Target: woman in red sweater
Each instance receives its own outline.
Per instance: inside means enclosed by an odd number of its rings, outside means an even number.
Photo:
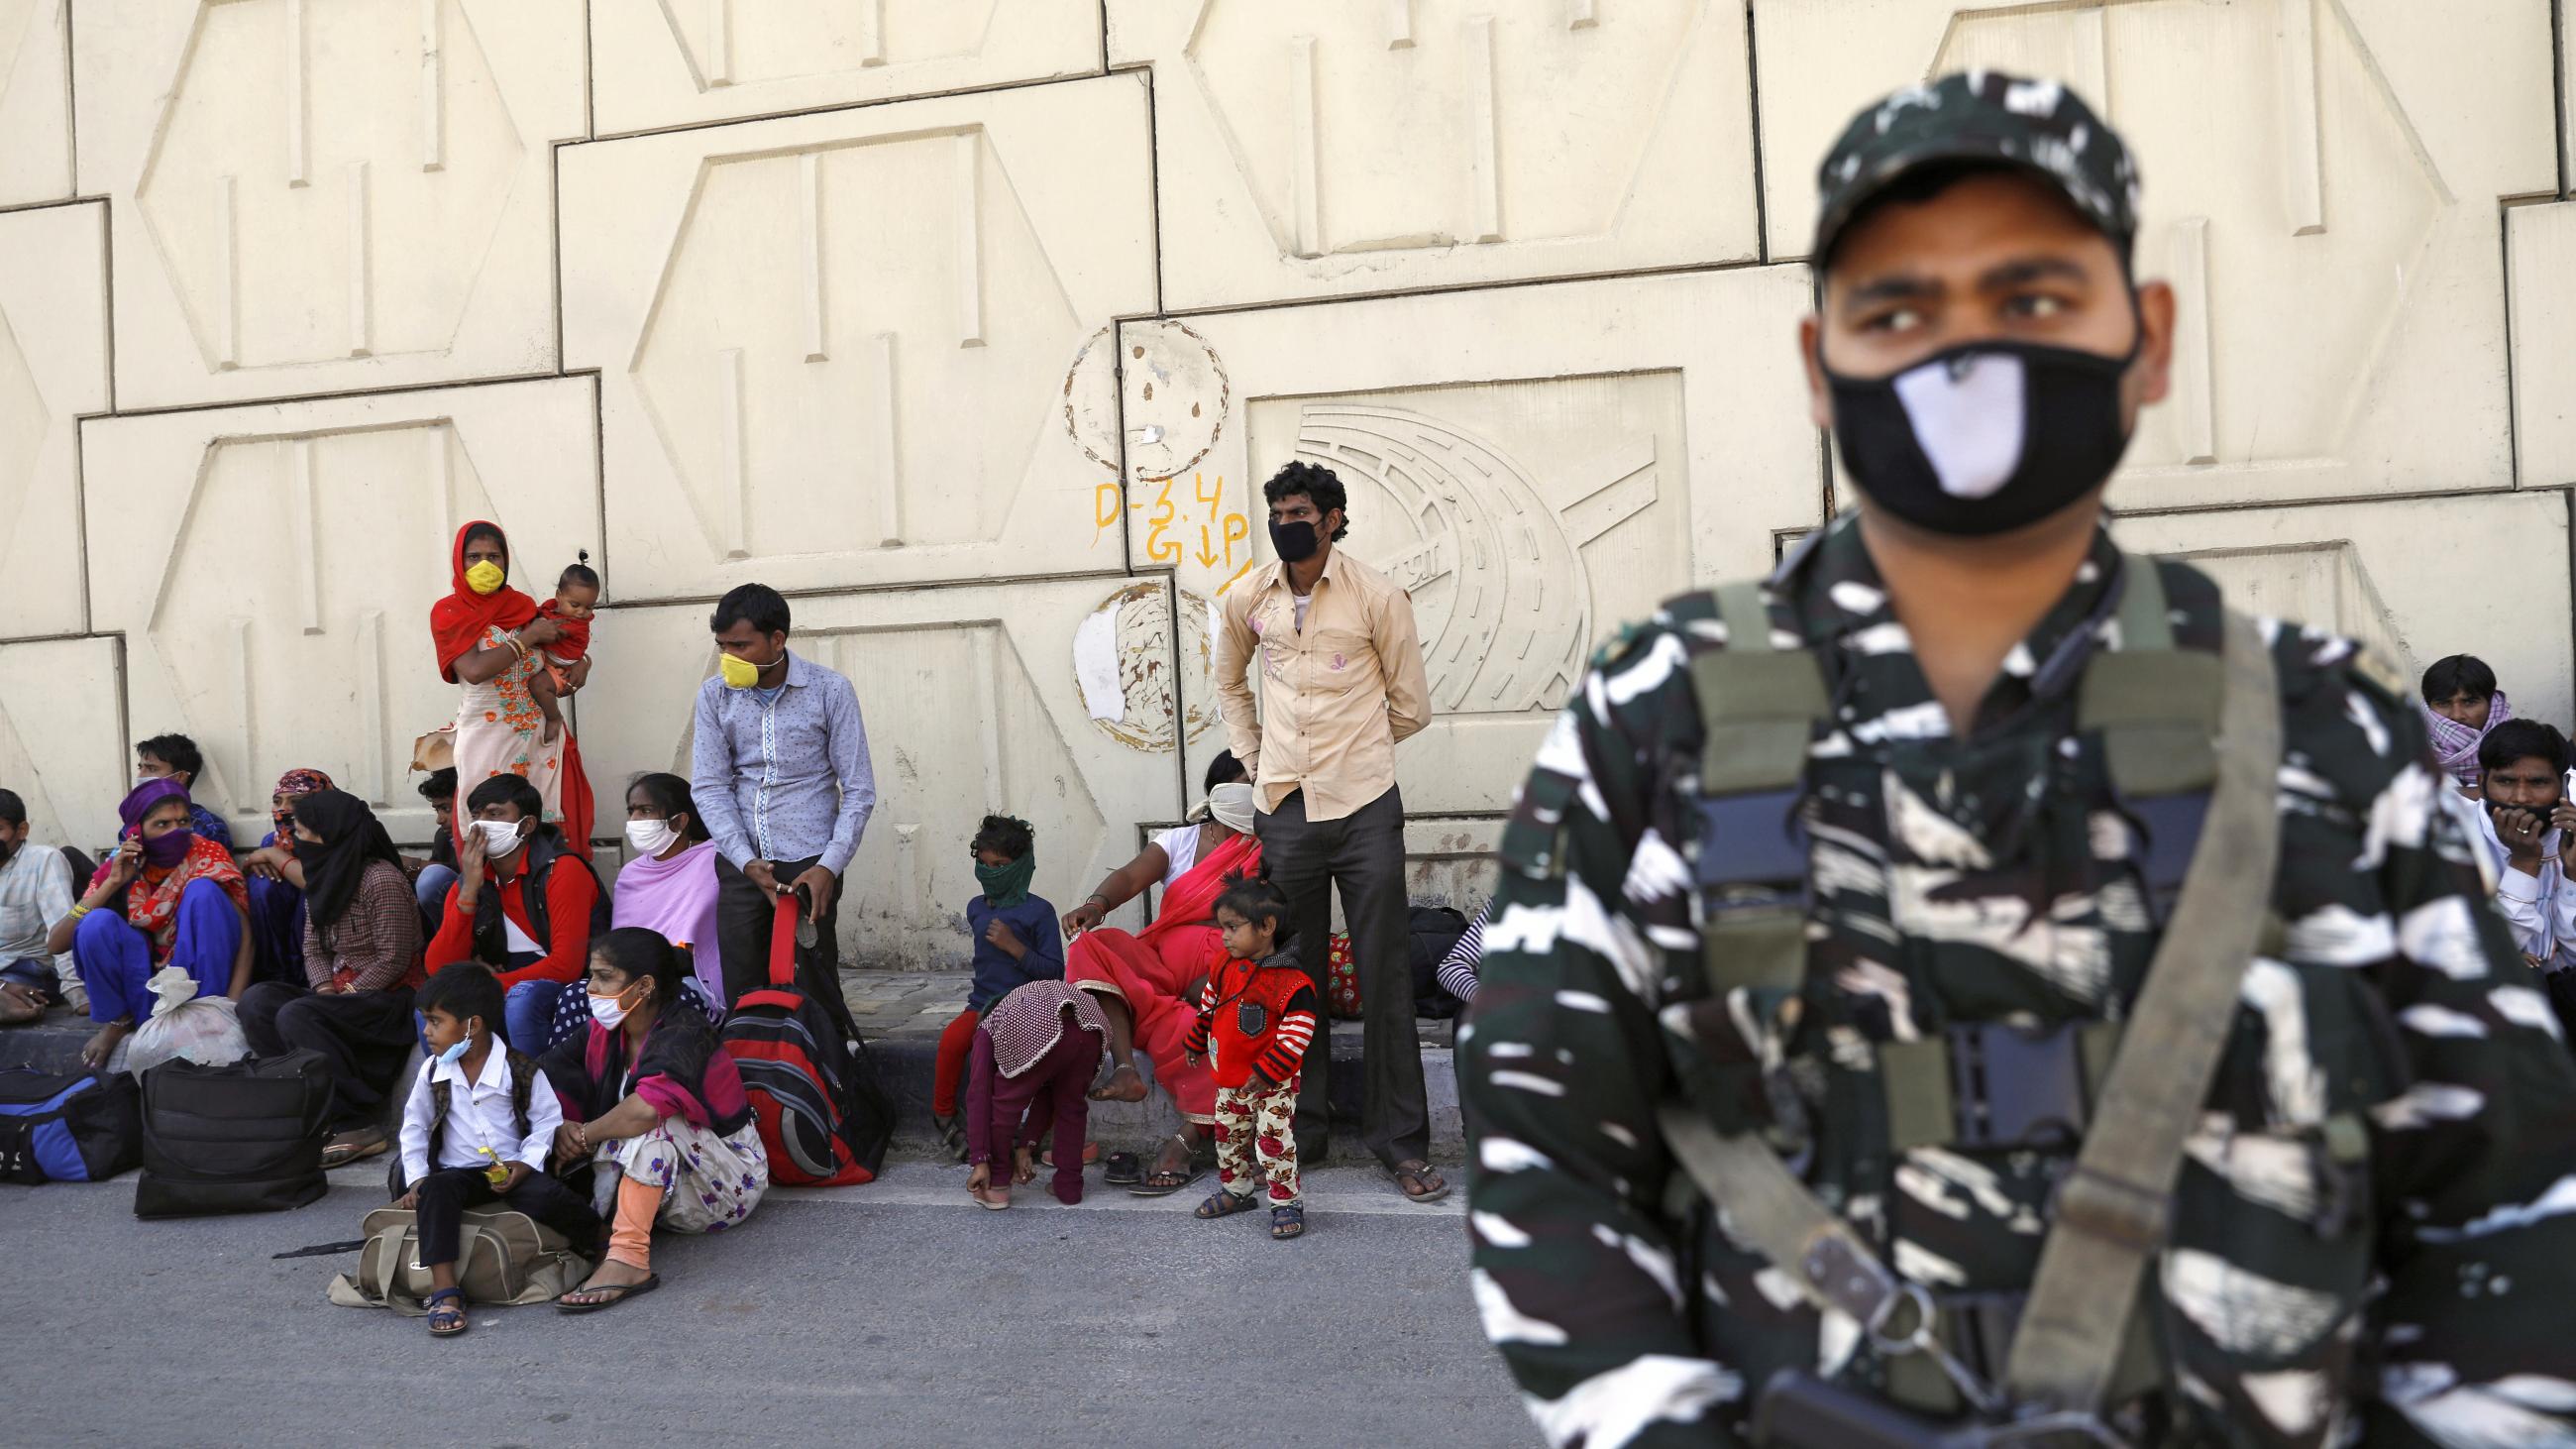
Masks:
[[[1227,1216],[1256,1207],[1255,1184],[1266,1179],[1274,1239],[1298,1238],[1305,1226],[1293,1125],[1302,1064],[1317,1026],[1316,991],[1289,946],[1291,907],[1283,891],[1266,878],[1231,876],[1213,911],[1229,957],[1211,975],[1202,993],[1197,1018],[1187,1040],[1188,1061],[1209,1060],[1214,1081],[1219,1188],[1195,1210],[1202,1220]]]

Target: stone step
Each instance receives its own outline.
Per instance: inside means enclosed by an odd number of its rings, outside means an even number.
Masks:
[[[963,1008],[970,982],[962,972],[843,971],[843,990],[855,1021],[866,1038],[878,1078],[895,1101],[897,1113],[896,1155],[931,1156],[940,1150],[930,1116],[938,1035]],[[1455,1159],[1464,1142],[1452,1058],[1454,1022],[1424,1018],[1418,1022],[1435,1157]],[[32,1066],[52,1073],[79,1070],[79,1049],[95,1029],[86,1019],[58,1007],[39,1024],[0,1030],[0,1066]],[[1363,1083],[1361,1023],[1336,1021],[1331,1030],[1332,1071],[1330,1080],[1335,1122],[1331,1161],[1358,1161],[1366,1156],[1359,1135]],[[1089,1135],[1106,1150],[1140,1147],[1177,1129],[1181,1119],[1167,1096],[1156,1089],[1141,1103],[1092,1103]],[[1151,1065],[1140,1054],[1139,1065],[1151,1082]]]

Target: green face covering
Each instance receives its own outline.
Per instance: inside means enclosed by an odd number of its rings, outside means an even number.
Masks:
[[[1034,852],[1000,866],[991,866],[978,862],[974,871],[987,902],[997,908],[1006,909],[1018,906],[1027,900],[1029,887],[1034,875]]]

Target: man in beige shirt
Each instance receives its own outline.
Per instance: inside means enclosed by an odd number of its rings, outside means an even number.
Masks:
[[[1365,1011],[1363,1137],[1410,1200],[1436,1202],[1449,1188],[1427,1165],[1428,1123],[1409,965],[1402,802],[1394,777],[1393,746],[1423,728],[1431,714],[1425,666],[1408,595],[1386,577],[1333,547],[1347,532],[1346,490],[1330,469],[1293,461],[1264,486],[1276,561],[1253,570],[1227,595],[1214,666],[1231,745],[1254,779],[1265,872],[1290,898],[1298,960],[1323,994],[1332,889],[1339,888]],[[1306,1055],[1295,1128],[1301,1158],[1320,1163],[1329,1141],[1328,1041]],[[1259,711],[1248,675],[1257,658],[1262,681]]]

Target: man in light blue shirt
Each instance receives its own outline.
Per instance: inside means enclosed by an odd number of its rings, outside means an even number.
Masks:
[[[776,896],[804,890],[817,941],[798,950],[800,986],[846,1019],[837,977],[836,905],[840,878],[857,848],[877,797],[860,708],[849,679],[788,651],[789,607],[781,595],[763,584],[745,584],[724,595],[710,620],[722,666],[719,675],[704,682],[696,702],[692,792],[718,850],[718,931],[728,1008],[768,984],[769,944]]]

